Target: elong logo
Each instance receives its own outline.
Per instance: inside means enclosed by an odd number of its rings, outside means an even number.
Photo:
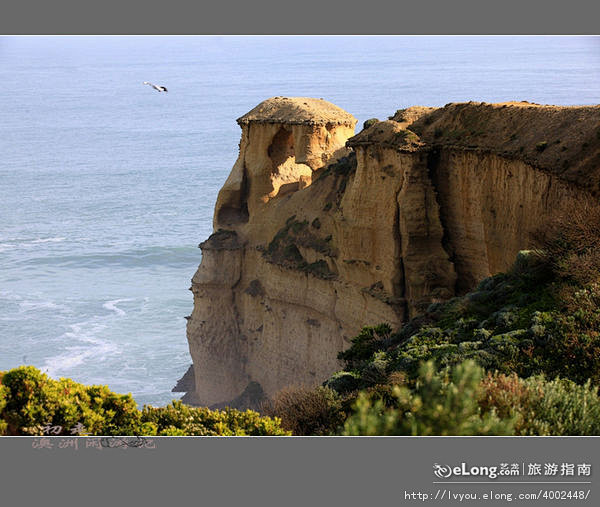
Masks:
[[[498,477],[498,466],[476,466],[468,467],[466,463],[462,462],[459,466],[452,467],[448,465],[441,465],[437,463],[433,464],[434,475],[439,478],[448,478],[452,476],[482,476],[494,479]],[[514,472],[506,475],[518,475],[518,469],[515,474]]]
[[[433,466],[434,470],[434,474],[439,478],[447,478],[451,476],[452,475],[452,471],[449,465],[440,465],[436,463]]]

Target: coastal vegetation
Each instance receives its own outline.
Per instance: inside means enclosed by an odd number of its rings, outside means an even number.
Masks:
[[[315,233],[320,227],[318,220],[313,222],[310,227],[307,220],[300,222],[293,216],[288,218],[285,225],[275,236],[262,254],[268,262],[292,269],[305,272],[326,280],[334,279],[336,275],[331,271],[327,262],[323,258],[310,263],[305,260],[299,248],[311,249],[327,257],[335,257],[337,253],[331,244],[331,235],[323,239]]]
[[[58,434],[71,434],[76,427],[90,435],[528,435],[600,435],[600,206],[583,200],[569,214],[553,216],[536,235],[537,249],[519,252],[511,269],[482,280],[473,291],[442,303],[435,303],[395,331],[388,323],[364,327],[352,341],[352,345],[338,356],[345,367],[317,388],[286,388],[260,407],[260,411],[190,407],[176,400],[164,407],[145,406],[140,411],[131,395],[114,394],[105,386],[86,386],[64,378],[54,380],[30,365],[0,373],[0,435],[41,435],[60,427]],[[299,222],[292,217],[264,254],[290,262],[290,247],[296,244],[329,251],[327,243],[315,235],[319,223]]]
[[[232,409],[216,410],[188,406],[176,400],[164,407],[145,406],[139,410],[132,396],[113,393],[105,386],[87,386],[65,378],[55,380],[31,366],[22,366],[0,374],[0,435],[65,435],[120,436],[139,435],[147,436],[166,435],[228,436],[243,435],[285,435],[290,433],[283,429],[278,419],[265,417],[254,411],[240,411]]]
[[[363,435],[600,435],[600,425],[600,258],[600,206],[583,200],[569,215],[555,215],[536,236],[538,250],[520,252],[511,270],[485,279],[471,292],[443,303],[434,303],[423,313],[395,331],[387,324],[365,327],[352,341],[351,347],[338,355],[345,368],[331,376],[317,394],[287,392],[283,400],[271,407],[269,415],[282,417],[283,426],[297,435],[317,426],[320,434]],[[318,407],[305,401],[316,397],[320,400]],[[324,419],[332,423],[323,429]]]

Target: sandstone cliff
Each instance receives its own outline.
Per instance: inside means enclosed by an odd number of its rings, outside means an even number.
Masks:
[[[194,390],[185,397],[188,402],[206,405],[247,405],[286,386],[319,384],[340,367],[336,356],[364,325],[386,322],[395,327],[431,304],[465,292],[485,276],[508,268],[519,250],[529,247],[531,233],[542,224],[545,214],[556,209],[568,209],[571,203],[585,195],[597,196],[600,182],[600,107],[541,106],[527,103],[485,104],[480,103],[450,104],[442,108],[415,107],[399,111],[388,120],[373,123],[354,137],[355,118],[330,103],[316,99],[275,97],[264,102],[238,120],[242,130],[239,157],[219,195],[214,214],[214,234],[202,244],[203,260],[192,280],[194,307],[187,330],[193,368]]]

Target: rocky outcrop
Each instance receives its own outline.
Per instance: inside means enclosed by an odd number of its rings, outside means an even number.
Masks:
[[[215,210],[214,227],[234,227],[248,222],[250,214],[255,214],[272,199],[304,188],[311,184],[313,172],[322,167],[342,149],[347,138],[354,133],[355,119],[349,114],[329,102],[308,98],[294,99],[279,97],[262,102],[251,111],[237,120],[242,129],[239,156],[228,178],[220,192]]]
[[[390,120],[373,123],[354,137],[355,118],[325,100],[276,97],[262,103],[238,121],[242,129],[239,157],[218,197],[214,218],[215,233],[202,244],[203,260],[192,280],[194,307],[187,330],[194,371],[195,390],[186,399],[205,405],[242,404],[246,407],[288,385],[318,385],[340,367],[336,355],[364,325],[386,322],[396,327],[434,302],[444,301],[473,287],[481,278],[507,268],[518,251],[530,246],[532,232],[541,226],[548,211],[567,209],[575,200],[598,193],[600,162],[600,107],[553,107],[526,103],[488,104],[451,104],[443,108],[416,107],[398,111]]]

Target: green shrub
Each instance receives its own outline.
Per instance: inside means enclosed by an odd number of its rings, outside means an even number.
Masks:
[[[6,406],[6,397],[8,390],[2,383],[2,372],[0,372],[0,415],[2,414],[5,406]],[[6,434],[8,427],[7,422],[0,416],[0,435]]]
[[[324,386],[329,388],[341,394],[348,393],[359,389],[362,384],[361,378],[359,373],[351,371],[341,371],[333,374],[330,378],[325,381]]]
[[[367,120],[363,123],[363,130],[365,130],[378,123],[379,123],[379,120],[376,118],[372,118]]]
[[[331,243],[331,236],[322,238],[309,228],[307,219],[301,222],[293,216],[288,218],[284,227],[279,230],[262,254],[267,261],[290,269],[303,271],[323,279],[332,279],[337,276],[331,271],[327,262],[323,258],[309,264],[303,257],[298,247],[308,248],[328,257],[334,257],[338,255]],[[320,224],[316,218],[313,222],[313,229],[319,230]]]
[[[338,353],[338,359],[344,361],[347,368],[351,370],[357,367],[366,361],[370,360],[375,352],[379,351],[384,349],[386,341],[389,337],[392,331],[389,325],[384,323],[377,326],[365,326],[358,335],[352,339],[352,344],[350,348],[345,351]]]
[[[257,412],[228,409],[222,411],[189,407],[176,400],[166,407],[145,407],[140,411],[131,395],[122,395],[111,392],[106,386],[86,386],[64,378],[53,380],[32,366],[23,366],[0,374],[0,434],[21,435],[44,435],[51,428],[57,428],[58,434],[52,430],[51,434],[71,435],[74,429],[80,427],[86,434],[103,436],[124,435],[282,435],[289,434],[280,427],[280,421],[260,416]]]
[[[493,409],[500,417],[514,419],[515,435],[600,435],[600,400],[596,389],[589,381],[582,385],[578,385],[571,381],[560,379],[548,381],[542,376],[531,377],[523,380],[515,375],[490,375],[482,383],[482,391],[479,402],[484,410]]]
[[[88,433],[106,435],[121,435],[138,434],[140,429],[140,414],[131,395],[120,395],[113,393],[105,386],[87,386],[76,383],[69,379],[53,380],[32,366],[23,366],[4,373],[2,383],[7,390],[5,407],[1,413],[2,417],[7,423],[9,432],[27,435],[36,435],[43,434],[42,427],[47,426],[62,427],[62,434],[71,434],[71,430],[81,423]]]
[[[364,393],[360,394],[356,403],[354,413],[346,420],[342,434],[347,435],[508,435],[513,433],[513,421],[509,419],[501,420],[492,409],[483,412],[478,402],[480,394],[483,370],[471,360],[454,368],[448,376],[436,372],[433,361],[421,365],[416,386],[412,389],[406,386],[395,386],[393,392],[396,402],[396,407],[386,407],[383,399],[370,397]]]
[[[360,392],[342,431],[344,435],[565,435],[600,435],[600,399],[597,388],[588,381],[583,386],[564,379],[546,380],[543,375],[522,379],[513,374],[509,375],[489,373],[483,378],[483,370],[470,360],[448,370],[436,371],[433,362],[422,363],[416,383],[392,387],[390,396],[389,387],[381,386]]]
[[[290,435],[289,433],[281,428],[279,419],[273,419],[261,416],[257,412],[249,410],[243,411],[227,408],[223,410],[212,410],[201,407],[192,407],[185,405],[180,401],[174,401],[165,407],[158,407],[144,406],[141,416],[142,423],[150,423],[158,435],[236,436],[244,436]]]

